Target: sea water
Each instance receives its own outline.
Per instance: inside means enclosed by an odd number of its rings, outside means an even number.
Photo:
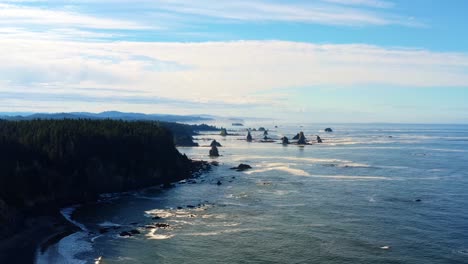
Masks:
[[[291,138],[301,130],[311,141],[319,134],[325,143],[302,146],[260,142],[264,132],[252,132],[256,141],[249,143],[244,140],[246,135],[243,127],[232,127],[228,132],[235,135],[224,137],[208,133],[197,136],[200,147],[178,149],[191,158],[220,162],[211,171],[202,175],[196,182],[183,181],[171,189],[152,188],[118,195],[108,195],[99,203],[77,207],[72,216],[73,220],[87,228],[64,239],[37,258],[42,263],[74,263],[468,263],[468,125],[385,125],[381,124],[351,125],[334,125],[332,134],[323,132],[325,125],[287,124],[262,124],[269,129],[268,136],[278,140],[285,135]],[[215,139],[223,145],[219,150],[221,157],[208,158],[210,139]],[[252,165],[250,170],[239,172],[228,169],[241,163]],[[119,232],[137,229],[142,233],[131,237],[120,237]],[[99,234],[99,228],[108,227],[108,233]],[[165,223],[168,227],[156,227],[155,223]]]

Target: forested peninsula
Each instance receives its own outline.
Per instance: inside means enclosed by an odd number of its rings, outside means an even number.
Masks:
[[[198,126],[150,121],[134,121],[75,119],[65,119],[61,120],[40,120],[12,121],[0,120],[0,237],[6,238],[24,225],[25,212],[43,213],[44,211],[57,209],[64,205],[93,201],[102,193],[119,192],[161,184],[165,184],[190,177],[194,171],[198,171],[204,163],[192,161],[178,151],[175,146],[175,141],[184,141],[193,145],[192,136],[195,130],[207,130],[215,128],[206,125]],[[43,210],[38,208],[48,208]]]

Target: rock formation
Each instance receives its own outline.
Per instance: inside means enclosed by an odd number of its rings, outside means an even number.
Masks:
[[[248,134],[246,138],[247,141],[250,142],[252,141],[252,137],[250,131],[248,131]]]
[[[226,129],[225,128],[221,128],[221,130],[220,135],[223,136],[227,136],[228,134]]]
[[[251,166],[247,164],[242,164],[242,163],[240,164],[236,167],[234,167],[230,168],[230,169],[238,171],[242,171],[253,168]]]
[[[212,146],[209,152],[209,156],[214,157],[218,157],[219,155],[218,148],[216,146]]]
[[[321,138],[319,138],[321,137],[317,135],[317,143],[323,143]]]
[[[290,143],[288,138],[285,136],[281,138],[283,146],[284,145],[286,145]]]
[[[323,131],[328,132],[332,132],[334,131],[330,128],[327,128]]]
[[[210,145],[211,147],[215,146],[218,147],[222,147],[222,145],[218,142],[215,140],[213,140]]]
[[[297,144],[298,144],[302,145],[307,144],[306,139],[303,132],[301,131],[299,134],[299,136]]]

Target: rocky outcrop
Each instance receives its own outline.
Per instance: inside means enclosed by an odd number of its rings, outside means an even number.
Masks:
[[[214,157],[218,157],[219,155],[218,148],[216,146],[212,146],[209,152],[209,156]]]
[[[295,140],[298,140],[300,136],[299,132],[298,134],[297,134],[291,139]]]
[[[289,139],[285,136],[281,138],[283,146],[284,145],[290,144]]]
[[[268,131],[266,129],[263,134],[264,136],[268,136]]]
[[[228,134],[227,130],[225,128],[221,128],[220,135],[223,136],[227,136]]]
[[[247,142],[251,142],[252,140],[252,136],[250,132],[249,130],[246,138]]]
[[[267,130],[263,127],[259,127],[258,130],[259,131],[265,131]]]
[[[213,140],[210,145],[211,147],[215,146],[218,147],[222,147],[222,145],[218,142],[215,140]]]
[[[317,143],[323,143],[322,138],[321,140],[320,136],[317,135],[317,139],[316,137]]]
[[[332,132],[334,131],[330,128],[325,128],[324,131],[327,132]]]
[[[305,137],[303,132],[302,131],[299,133],[299,137],[297,143],[298,144],[303,145],[307,144],[306,137]]]
[[[241,165],[240,163],[237,167],[233,167],[229,169],[239,171],[243,171],[253,168],[250,165],[241,163]]]

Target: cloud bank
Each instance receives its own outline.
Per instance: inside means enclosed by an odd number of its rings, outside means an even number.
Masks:
[[[141,94],[146,97],[163,98],[195,103],[223,103],[227,105],[284,105],[288,89],[308,87],[312,95],[314,87],[328,87],[385,86],[394,86],[420,88],[427,87],[468,87],[468,54],[433,52],[417,49],[388,48],[359,44],[337,45],[279,41],[246,41],[194,43],[86,42],[9,38],[0,40],[0,73],[0,92],[24,93],[26,99],[28,93],[61,94],[73,93],[78,96],[118,97],[121,102],[127,95],[131,104],[133,94]]]

